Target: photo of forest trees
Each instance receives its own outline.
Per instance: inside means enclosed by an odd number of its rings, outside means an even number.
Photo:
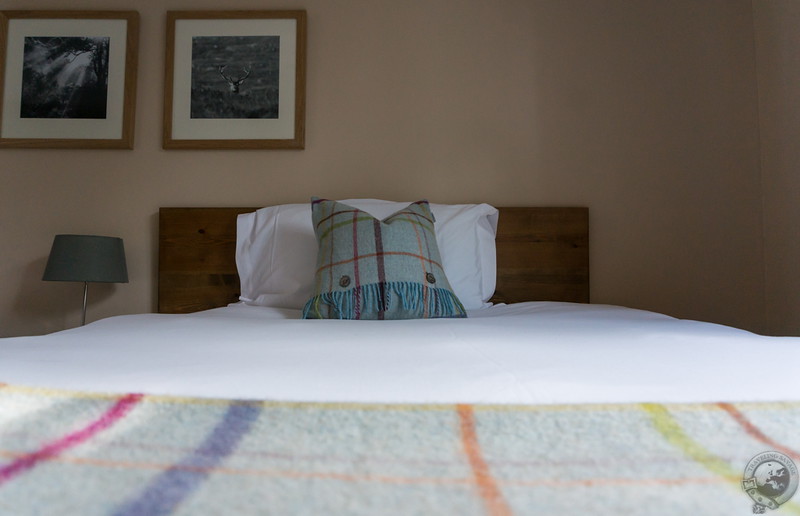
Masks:
[[[49,118],[106,119],[107,109],[110,37],[25,37],[20,118]]]

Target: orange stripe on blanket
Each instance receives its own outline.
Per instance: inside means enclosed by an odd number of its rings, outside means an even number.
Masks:
[[[374,483],[394,485],[471,485],[475,483],[473,478],[461,478],[405,477],[368,474],[363,475],[332,472],[306,472],[291,470],[220,467],[175,466],[168,463],[124,461],[62,455],[50,459],[50,461],[84,466],[117,469],[133,469],[162,471],[172,467],[187,471],[224,475],[295,479],[312,479],[333,480],[352,483]],[[669,486],[721,484],[735,482],[740,479],[740,474],[729,478],[719,477],[648,478],[644,477],[628,478],[617,478],[613,477],[564,480],[542,479],[534,479],[528,480],[519,478],[504,480],[504,485],[520,487],[540,487],[566,489],[579,487],[638,486]],[[0,457],[19,458],[26,454],[0,449]]]
[[[741,412],[731,404],[726,402],[721,402],[717,405],[728,413],[749,435],[762,442],[770,446],[777,451],[789,456],[795,460],[800,460],[800,453],[781,444],[771,438],[765,434],[756,426]]]
[[[456,406],[460,421],[461,436],[463,448],[472,468],[474,479],[487,510],[490,516],[504,516],[513,514],[502,495],[483,457],[478,440],[475,425],[474,413],[471,406],[460,404]]]
[[[332,472],[307,472],[291,470],[269,469],[239,468],[222,466],[212,467],[177,465],[168,463],[123,461],[117,460],[86,457],[75,457],[64,455],[50,459],[50,462],[56,462],[72,464],[90,467],[97,467],[115,469],[132,469],[162,471],[172,468],[184,471],[206,474],[231,475],[258,477],[292,479],[310,479],[333,480],[358,484],[365,483],[371,483],[395,485],[471,485],[475,482],[470,478],[403,477],[366,474],[356,474]],[[25,454],[0,450],[0,457],[18,458]]]
[[[523,480],[512,480],[504,481],[504,484],[511,486],[530,487],[562,488],[589,487],[604,488],[602,487],[663,486],[706,485],[724,484],[737,481],[739,477],[724,478],[720,477],[691,477],[669,478],[647,478],[643,477],[633,478],[605,477],[607,478],[593,478],[566,480],[541,479],[529,481]]]

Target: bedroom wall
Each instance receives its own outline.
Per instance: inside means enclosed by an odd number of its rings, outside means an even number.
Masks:
[[[800,218],[800,85],[800,3],[795,0],[757,0],[753,2],[756,33],[757,62],[760,114],[761,147],[764,200],[767,327],[770,333],[800,336]]]
[[[753,20],[751,0],[557,0],[461,0],[355,0],[216,1],[39,0],[37,9],[136,9],[142,15],[135,150],[131,151],[0,150],[0,235],[3,240],[0,279],[0,336],[44,333],[79,325],[82,285],[40,281],[53,234],[70,232],[115,235],[125,238],[130,284],[91,286],[88,320],[155,309],[156,216],[159,206],[263,205],[304,201],[311,195],[409,200],[425,197],[437,202],[488,202],[500,205],[585,205],[591,209],[592,301],[619,304],[762,331],[766,329],[761,183]],[[307,146],[304,151],[162,151],[161,124],[166,9],[305,8],[309,18]],[[28,9],[30,0],[4,0],[3,9]]]

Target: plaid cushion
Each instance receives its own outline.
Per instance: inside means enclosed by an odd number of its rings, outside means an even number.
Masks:
[[[304,307],[303,318],[370,319],[394,319],[466,317],[465,309],[453,292],[443,270],[434,231],[434,219],[427,201],[418,201],[380,221],[363,211],[335,201],[312,198],[312,219],[319,247],[315,280],[315,293]]]

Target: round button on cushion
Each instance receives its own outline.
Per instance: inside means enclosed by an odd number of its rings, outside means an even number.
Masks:
[[[351,281],[350,277],[346,275],[344,275],[340,278],[339,283],[339,285],[344,288],[350,285]]]
[[[436,279],[434,275],[432,273],[428,272],[425,276],[427,282],[432,284],[436,283]]]

